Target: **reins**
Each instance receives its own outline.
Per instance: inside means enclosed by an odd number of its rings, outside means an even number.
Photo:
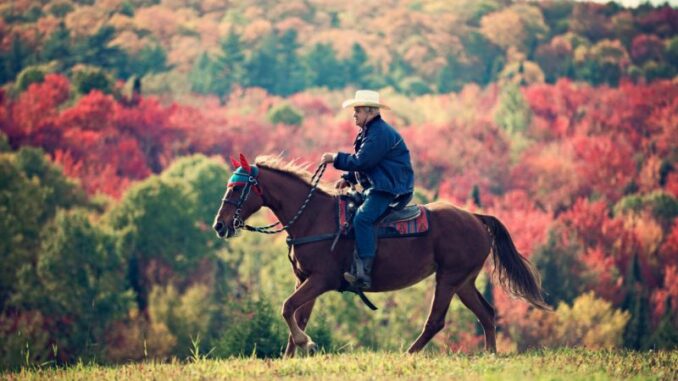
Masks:
[[[299,218],[309,203],[316,189],[318,188],[320,180],[327,166],[327,163],[323,163],[318,166],[311,179],[311,188],[305,200],[296,213],[288,223],[280,228],[274,230],[270,230],[281,222],[259,227],[243,224],[243,228],[246,230],[266,234],[276,234],[289,229]]]

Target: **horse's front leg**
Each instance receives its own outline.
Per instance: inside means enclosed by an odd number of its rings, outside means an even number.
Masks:
[[[321,281],[319,277],[315,277],[311,276],[303,282],[299,288],[283,303],[282,311],[282,315],[288,326],[292,342],[296,346],[302,347],[305,351],[311,351],[315,350],[316,346],[309,336],[304,332],[297,321],[295,312],[302,306],[310,303],[309,315],[313,305],[314,300],[323,293],[329,290],[325,282]],[[307,321],[303,322],[304,328],[308,319],[301,319]],[[299,313],[299,319],[304,317]]]
[[[301,330],[305,330],[307,324],[309,320],[316,299],[313,299],[300,307],[294,314],[296,322]],[[285,357],[290,358],[294,357],[296,349],[296,344],[295,346],[291,333],[288,336],[288,342],[285,353]]]

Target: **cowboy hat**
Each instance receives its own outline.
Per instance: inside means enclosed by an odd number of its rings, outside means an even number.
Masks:
[[[369,90],[358,90],[355,94],[355,98],[346,100],[342,104],[342,108],[361,106],[376,107],[386,109],[391,109],[386,105],[380,102],[379,93],[375,91]]]

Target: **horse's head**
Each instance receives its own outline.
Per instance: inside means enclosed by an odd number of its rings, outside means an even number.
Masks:
[[[250,216],[260,209],[263,204],[261,196],[261,190],[258,183],[259,168],[249,165],[244,155],[240,154],[240,164],[236,160],[232,159],[232,164],[236,169],[234,173],[228,181],[226,191],[221,204],[214,221],[213,227],[219,238],[230,238],[236,236],[238,232],[244,225],[244,221]]]

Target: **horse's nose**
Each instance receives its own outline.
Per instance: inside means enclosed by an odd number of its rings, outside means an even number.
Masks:
[[[224,227],[224,224],[220,221],[219,221],[215,223],[213,227],[216,232],[221,232]]]

